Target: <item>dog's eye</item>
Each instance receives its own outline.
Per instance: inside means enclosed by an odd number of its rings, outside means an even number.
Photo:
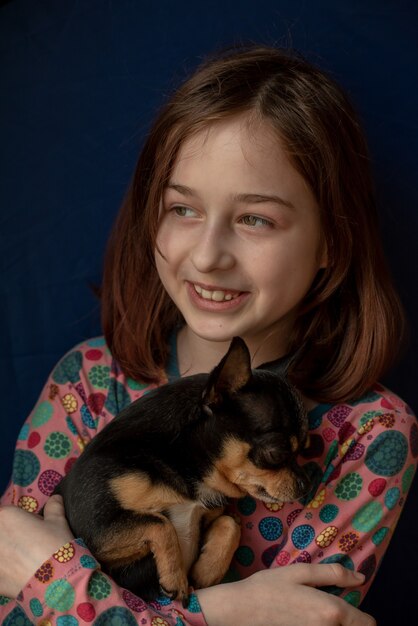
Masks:
[[[250,459],[254,462],[256,466],[273,469],[277,469],[286,463],[286,461],[289,455],[283,450],[273,445],[260,445],[253,447],[249,455]]]
[[[265,488],[261,486],[257,486],[257,495],[261,497],[267,497],[270,495],[266,490]]]

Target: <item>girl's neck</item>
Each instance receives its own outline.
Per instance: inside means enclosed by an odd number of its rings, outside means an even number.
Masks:
[[[178,368],[181,376],[186,376],[201,373],[208,373],[216,366],[228,350],[230,342],[213,342],[205,340],[191,332],[186,325],[179,330],[177,337],[177,350]],[[262,364],[278,358],[286,353],[286,347],[273,344],[273,351],[271,342],[264,350],[257,350],[257,346],[251,346],[248,341],[248,346],[253,357],[252,368],[256,367]],[[318,403],[302,395],[305,406],[309,411],[316,407]]]
[[[198,373],[208,373],[215,367],[226,353],[230,345],[230,341],[223,342],[206,340],[193,333],[187,326],[183,326],[179,331],[177,335],[177,349],[178,367],[181,376],[186,376]],[[252,368],[256,367],[266,362],[274,360],[278,358],[286,353],[286,346],[273,342],[265,342],[264,345],[253,345],[249,339],[245,338],[248,347],[252,356]]]

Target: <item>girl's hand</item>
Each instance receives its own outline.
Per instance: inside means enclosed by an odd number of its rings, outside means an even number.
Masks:
[[[12,598],[16,598],[18,594],[38,568],[57,550],[63,545],[73,539],[71,531],[66,520],[61,496],[55,495],[49,499],[44,508],[44,517],[29,513],[16,506],[0,507],[0,594]]]
[[[197,591],[202,610],[209,626],[228,626],[238,624],[242,626],[298,626],[302,623],[306,626],[376,626],[376,621],[369,615],[364,613],[341,598],[315,588],[321,586],[334,585],[345,588],[359,586],[364,580],[364,576],[345,568],[338,564],[297,564],[286,567],[261,571],[244,580],[234,583],[225,584]]]

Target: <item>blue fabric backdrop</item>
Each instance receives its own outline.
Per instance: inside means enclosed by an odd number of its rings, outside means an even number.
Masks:
[[[416,381],[418,341],[414,326],[417,318],[417,272],[418,194],[416,160],[418,152],[417,112],[418,8],[416,0],[406,1],[248,0],[209,0],[205,3],[161,0],[154,4],[140,1],[15,0],[0,3],[0,148],[1,152],[0,189],[0,429],[0,487],[2,491],[10,475],[14,443],[22,423],[32,407],[50,370],[61,356],[77,342],[100,333],[98,304],[89,286],[99,282],[105,240],[129,180],[140,147],[156,108],[182,77],[210,50],[244,40],[295,47],[328,71],[349,91],[362,117],[369,139],[377,185],[384,240],[392,270],[409,315],[412,329],[410,345],[401,362],[385,381],[417,410],[418,392]],[[416,503],[418,492],[416,483],[397,533],[364,608],[371,610],[382,624],[412,623],[406,616],[413,614],[415,585],[412,579],[418,551]]]

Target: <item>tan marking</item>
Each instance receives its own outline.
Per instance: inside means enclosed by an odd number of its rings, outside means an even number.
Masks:
[[[215,463],[211,472],[204,480],[205,485],[221,492],[229,497],[242,497],[246,492],[239,487],[239,476],[242,474],[243,468],[248,461],[248,453],[251,446],[247,443],[231,437],[225,440],[221,456]]]
[[[261,470],[248,461],[245,468],[245,473],[241,478],[240,486],[256,497],[263,500],[263,496],[258,495],[256,490],[258,486],[262,486],[267,491],[269,495],[278,500],[283,501],[290,501],[300,496],[296,494],[296,482],[294,473],[289,468],[283,468],[276,470]]]
[[[247,349],[243,343],[237,341],[232,344],[226,356],[217,373],[216,379],[206,393],[205,398],[206,403],[211,404],[217,404],[222,400],[221,392],[234,393],[238,391],[248,383],[252,376],[249,353]]]
[[[235,344],[229,352],[214,387],[221,390],[225,389],[232,393],[237,391],[247,384],[251,377],[251,370],[249,358],[246,349],[240,344]]]
[[[188,594],[188,583],[187,576],[184,566],[178,538],[174,527],[167,518],[162,515],[157,515],[159,521],[143,523],[139,522],[135,525],[130,524],[127,528],[121,528],[114,530],[102,539],[102,545],[96,551],[97,558],[110,568],[123,566],[142,558],[151,552],[153,554],[158,572],[160,584],[170,594],[175,592],[176,599],[185,600]]]
[[[215,468],[205,480],[205,484],[222,492],[231,497],[239,497],[235,493],[247,493],[259,499],[270,502],[274,499],[282,501],[291,501],[301,496],[298,490],[296,476],[289,468],[282,468],[278,470],[271,470],[258,468],[247,458],[251,446],[247,443],[230,437],[225,443],[221,458],[215,462]],[[261,486],[270,494],[270,499],[259,494],[257,488]]]
[[[299,446],[298,440],[296,436],[292,436],[290,439],[291,446],[291,450],[293,453],[296,452]]]
[[[123,509],[138,512],[158,512],[171,506],[185,501],[185,498],[169,487],[161,484],[157,485],[153,484],[146,473],[136,472],[124,474],[110,480],[110,487],[114,495]]]
[[[203,506],[211,508],[219,506],[223,506],[224,502],[224,498],[222,494],[219,489],[214,489],[208,485],[203,482],[198,486],[197,492],[196,499],[200,501]]]
[[[239,390],[247,384],[251,374],[250,370],[245,367],[243,368],[239,359],[232,360],[230,356],[222,371],[222,378],[218,381],[218,385],[221,389],[225,388],[230,392],[235,392]]]
[[[253,496],[263,501],[271,502],[274,499],[283,502],[293,501],[301,496],[298,490],[298,485],[295,474],[288,468],[282,468],[278,470],[260,470],[249,461],[246,465],[245,470],[240,480],[239,486]],[[270,499],[259,494],[257,490],[259,486],[263,487],[271,497]]]
[[[203,519],[204,529],[207,529],[213,521],[222,515],[225,509],[225,507],[224,506],[220,506],[212,509],[206,510]]]
[[[199,556],[191,571],[191,576],[193,583],[196,588],[204,588],[219,583],[225,575],[228,569],[234,554],[239,545],[240,537],[240,527],[231,516],[222,515],[214,520],[208,528],[205,534],[203,547]]]
[[[242,470],[243,465],[248,461],[248,456],[251,446],[247,443],[230,437],[225,441],[221,457],[215,464],[219,471],[225,475],[227,479],[233,482],[238,472]]]
[[[223,494],[229,497],[236,498],[241,498],[246,493],[236,485],[229,481],[224,474],[215,467],[214,467],[209,475],[204,478],[204,483],[210,488],[219,491]]]
[[[138,525],[133,531],[132,528],[122,530],[118,529],[112,529],[100,539],[100,543],[95,550],[96,557],[106,565],[116,567],[127,564],[137,559],[142,558],[149,554],[150,550],[150,546],[147,533],[147,525]]]

